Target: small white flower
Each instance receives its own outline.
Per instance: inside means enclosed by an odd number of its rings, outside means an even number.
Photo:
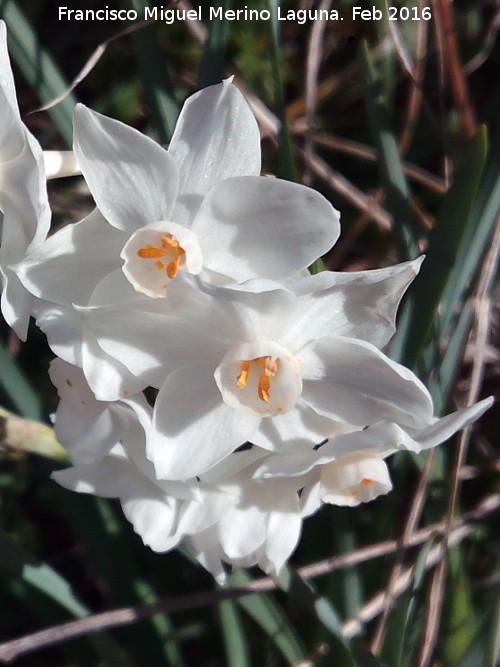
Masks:
[[[344,455],[328,464],[324,465],[321,470],[320,493],[321,500],[326,503],[354,507],[364,502],[368,502],[380,496],[388,493],[392,488],[392,484],[387,466],[383,458],[375,453],[360,450]]]

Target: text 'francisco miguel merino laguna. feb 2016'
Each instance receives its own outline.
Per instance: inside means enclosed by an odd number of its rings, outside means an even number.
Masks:
[[[169,25],[177,21],[195,20],[202,21],[224,20],[229,21],[270,21],[272,16],[270,11],[266,9],[249,9],[246,5],[243,9],[233,10],[224,10],[221,6],[215,7],[211,6],[204,9],[200,6],[192,9],[177,9],[161,7],[145,7],[142,13],[132,9],[113,9],[106,6],[100,9],[81,9],[61,6],[58,11],[58,20],[63,21],[127,21],[150,20],[163,22]],[[284,9],[277,6],[277,20],[282,21],[288,21],[302,24],[313,21],[333,21],[344,20],[337,10],[309,9]],[[429,20],[431,16],[431,11],[429,7],[420,8],[416,7],[411,8],[387,6],[387,19],[392,20]],[[383,11],[375,7],[365,8],[358,6],[352,6],[350,19],[354,21],[381,21],[384,17]]]

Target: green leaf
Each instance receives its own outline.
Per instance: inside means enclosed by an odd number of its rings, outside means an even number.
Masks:
[[[200,66],[199,83],[200,89],[215,84],[220,83],[224,76],[225,66],[225,55],[229,30],[229,23],[224,18],[220,19],[214,18],[210,27],[204,49],[202,61]],[[225,12],[231,7],[231,0],[221,0],[217,6],[222,8],[222,16],[225,17]]]
[[[283,178],[296,182],[297,180],[297,173],[292,144],[286,114],[284,93],[280,62],[280,45],[278,12],[279,0],[268,0],[268,5],[271,16],[270,24],[271,36],[271,55],[273,71],[275,98],[276,112],[280,120],[279,149],[279,156],[280,160],[279,175]]]
[[[13,408],[18,412],[25,417],[41,421],[42,417],[42,412],[41,403],[38,397],[31,387],[23,372],[8,353],[2,344],[0,344],[0,390],[10,402]]]
[[[69,86],[48,51],[40,43],[36,33],[33,29],[16,2],[9,0],[3,0],[0,7],[0,15],[8,25],[8,44],[10,53],[22,72],[27,81],[36,92],[43,105],[49,103],[69,88]],[[72,121],[73,111],[78,99],[70,92],[62,101],[48,110],[54,124],[69,148],[72,146],[73,130]]]
[[[302,578],[291,566],[284,566],[276,578],[278,584],[290,597],[313,613],[317,620],[321,622],[330,633],[330,641],[335,657],[335,667],[357,667],[357,663],[353,655],[349,644],[343,635],[341,619],[330,601],[326,597],[319,594],[311,583]]]
[[[173,133],[179,112],[178,105],[175,98],[174,89],[165,62],[165,58],[158,44],[153,26],[149,26],[131,34],[138,62],[142,82],[150,109],[152,121],[158,140],[162,143],[168,143]],[[130,0],[130,4],[140,15],[144,15],[144,8],[149,6],[147,0]]]
[[[286,660],[291,664],[297,663],[307,658],[307,651],[298,634],[285,613],[274,600],[271,596],[261,593],[256,593],[238,599],[238,603],[245,611],[263,630],[267,634]],[[229,586],[238,586],[251,580],[250,576],[243,570],[238,570],[229,575]]]
[[[0,530],[0,570],[4,576],[15,577],[36,589],[58,604],[76,618],[82,618],[89,615],[89,611],[76,597],[67,581],[48,565],[38,560],[28,552],[16,544],[4,531]],[[98,635],[90,635],[88,638],[98,653],[105,661],[105,665],[116,666],[133,667],[133,664],[119,646],[106,635],[102,633]]]
[[[469,578],[463,560],[462,549],[459,545],[449,550],[448,559],[447,606],[445,618],[445,626],[442,633],[442,638],[444,642],[443,651],[447,664],[453,665],[458,664],[473,643],[478,627],[474,613],[469,584]]]
[[[227,659],[227,665],[230,667],[249,667],[251,663],[247,638],[244,632],[244,628],[237,604],[229,599],[219,604],[219,613]]]
[[[415,367],[432,333],[434,337],[431,343],[436,349],[439,344],[439,333],[436,329],[437,320],[436,315],[438,307],[442,301],[447,287],[451,282],[454,270],[459,271],[464,252],[463,242],[466,238],[466,230],[473,220],[471,216],[483,170],[487,149],[486,129],[482,127],[469,143],[461,165],[456,173],[453,185],[446,195],[434,226],[429,236],[426,260],[412,287],[411,296],[406,305],[409,311],[402,357],[404,365]],[[457,304],[448,303],[449,295],[442,308],[454,309]]]
[[[419,254],[418,235],[410,205],[410,190],[404,171],[397,144],[385,106],[385,99],[380,87],[380,83],[376,75],[373,60],[368,45],[363,41],[360,52],[361,65],[363,76],[363,87],[372,134],[377,150],[379,168],[386,197],[386,208],[393,217],[394,233],[399,255],[402,261],[416,258]]]

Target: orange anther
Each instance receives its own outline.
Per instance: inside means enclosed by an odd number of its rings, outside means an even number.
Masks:
[[[248,376],[250,368],[250,361],[243,361],[240,367],[240,373],[237,379],[236,385],[239,388],[246,386],[248,380]]]
[[[369,478],[364,478],[361,480],[361,484],[365,486],[371,485],[373,482],[373,480]]]
[[[261,401],[268,402],[270,399],[270,389],[271,383],[268,375],[265,373],[260,375],[259,379],[258,390],[258,395]]]
[[[169,278],[172,279],[177,275],[179,268],[180,260],[180,256],[176,256],[167,266],[167,267],[166,271]]]
[[[149,259],[162,257],[166,254],[166,250],[163,248],[159,248],[155,247],[149,244],[144,248],[142,248],[137,251],[137,254],[139,257]]]

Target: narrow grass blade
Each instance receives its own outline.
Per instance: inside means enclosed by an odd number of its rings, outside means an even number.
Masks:
[[[445,334],[456,309],[456,306],[467,292],[487,247],[500,212],[500,129],[498,129],[492,140],[487,163],[480,181],[479,191],[476,200],[460,251],[460,254],[451,274],[442,299],[443,309],[440,319],[441,332]]]
[[[500,594],[499,596],[500,590],[497,585],[497,602],[493,610],[493,614],[489,624],[488,633],[486,644],[486,653],[483,665],[483,667],[494,667],[499,664],[500,656]]]
[[[319,622],[323,624],[330,634],[329,638],[335,658],[336,667],[357,667],[358,664],[353,655],[349,644],[343,635],[341,619],[330,601],[316,591],[312,584],[301,577],[289,566],[284,566],[276,580],[281,589],[287,593],[291,598],[311,611]]]
[[[456,327],[451,336],[448,343],[443,357],[428,385],[431,395],[433,399],[436,413],[440,414],[446,405],[448,397],[453,386],[459,366],[461,362],[463,350],[466,343],[472,320],[473,314],[473,308],[470,302],[467,302],[460,313]],[[431,368],[430,362],[426,367]]]
[[[487,149],[486,131],[484,127],[470,140],[461,166],[456,173],[453,186],[445,197],[439,214],[429,237],[426,260],[412,287],[411,299],[408,304],[409,318],[402,357],[404,364],[411,367],[415,366],[436,325],[436,312],[451,279],[454,268],[458,271],[467,228],[471,222],[471,216],[483,170]],[[434,346],[439,344],[439,338],[433,341]],[[454,308],[457,304],[449,304],[449,308]]]
[[[281,73],[280,50],[279,24],[278,17],[278,0],[268,0],[268,5],[271,16],[270,24],[271,36],[271,53],[274,83],[276,112],[280,120],[279,163],[279,174],[281,177],[291,181],[297,181],[297,173],[290,133],[286,116],[285,102],[283,84]]]
[[[239,599],[238,603],[245,611],[263,630],[267,634],[289,664],[296,664],[308,657],[307,651],[300,637],[285,613],[270,595],[264,594],[253,594]],[[250,577],[242,570],[236,570],[229,578],[229,585],[237,586],[250,581]]]
[[[401,261],[416,258],[419,254],[417,229],[414,220],[410,205],[410,191],[401,160],[397,143],[393,133],[385,105],[385,100],[380,88],[380,83],[376,75],[373,60],[367,44],[363,42],[360,53],[364,92],[372,133],[376,147],[383,186],[386,193],[386,207],[393,217],[393,227],[399,255]]]
[[[449,564],[448,568],[447,597],[448,606],[446,616],[446,627],[442,630],[443,652],[446,664],[454,665],[458,664],[473,643],[478,627],[470,592],[468,575],[465,570],[461,548],[457,546],[449,551],[448,558]]]
[[[12,0],[0,0],[0,17],[6,21],[8,28],[8,45],[12,56],[30,85],[36,92],[42,104],[46,104],[58,96],[69,87],[66,81],[49,53],[39,42],[38,37],[16,2]],[[71,92],[58,104],[48,110],[54,124],[68,147],[72,146],[73,129],[72,124],[73,110],[77,101],[76,97]]]
[[[33,587],[59,605],[76,618],[82,618],[88,615],[89,611],[75,596],[68,582],[48,565],[40,561],[16,544],[7,534],[0,530],[0,570],[5,576],[19,578],[26,584]],[[89,636],[89,641],[93,644],[95,649],[108,666],[116,666],[133,667],[133,664],[119,646],[105,634]]]
[[[185,667],[179,640],[177,642],[177,632],[168,614],[162,613],[151,617],[151,622],[163,647],[166,664],[170,667]],[[143,580],[137,580],[135,583],[135,590],[142,603],[147,604],[153,603],[159,601],[159,597],[149,583]]]
[[[174,130],[179,111],[178,105],[175,98],[174,89],[166,66],[165,59],[158,44],[153,27],[149,26],[132,34],[132,39],[137,58],[142,82],[150,109],[152,122],[158,141],[165,144],[169,142]],[[142,17],[145,8],[149,6],[147,0],[130,0],[131,5]]]
[[[12,408],[23,416],[31,419],[42,420],[42,409],[40,400],[34,391],[23,373],[4,347],[0,343],[0,392],[7,400]]]
[[[222,629],[228,667],[250,667],[251,663],[248,643],[241,617],[237,604],[230,600],[219,603],[219,612],[220,622]]]
[[[199,83],[199,87],[202,88],[219,83],[224,77],[225,54],[229,32],[229,24],[224,18],[220,19],[216,16],[213,20],[208,33],[208,37],[205,43],[202,61],[200,66]],[[230,9],[231,0],[221,0],[218,5],[222,10],[222,16],[225,17],[226,10]]]
[[[415,642],[418,636],[415,632],[415,627],[417,622],[418,604],[417,598],[422,588],[426,573],[426,562],[428,555],[436,540],[432,538],[424,544],[420,551],[413,570],[412,584],[408,591],[399,599],[392,612],[388,630],[385,639],[381,654],[383,662],[394,667],[403,667],[412,663],[411,657],[417,649]]]

